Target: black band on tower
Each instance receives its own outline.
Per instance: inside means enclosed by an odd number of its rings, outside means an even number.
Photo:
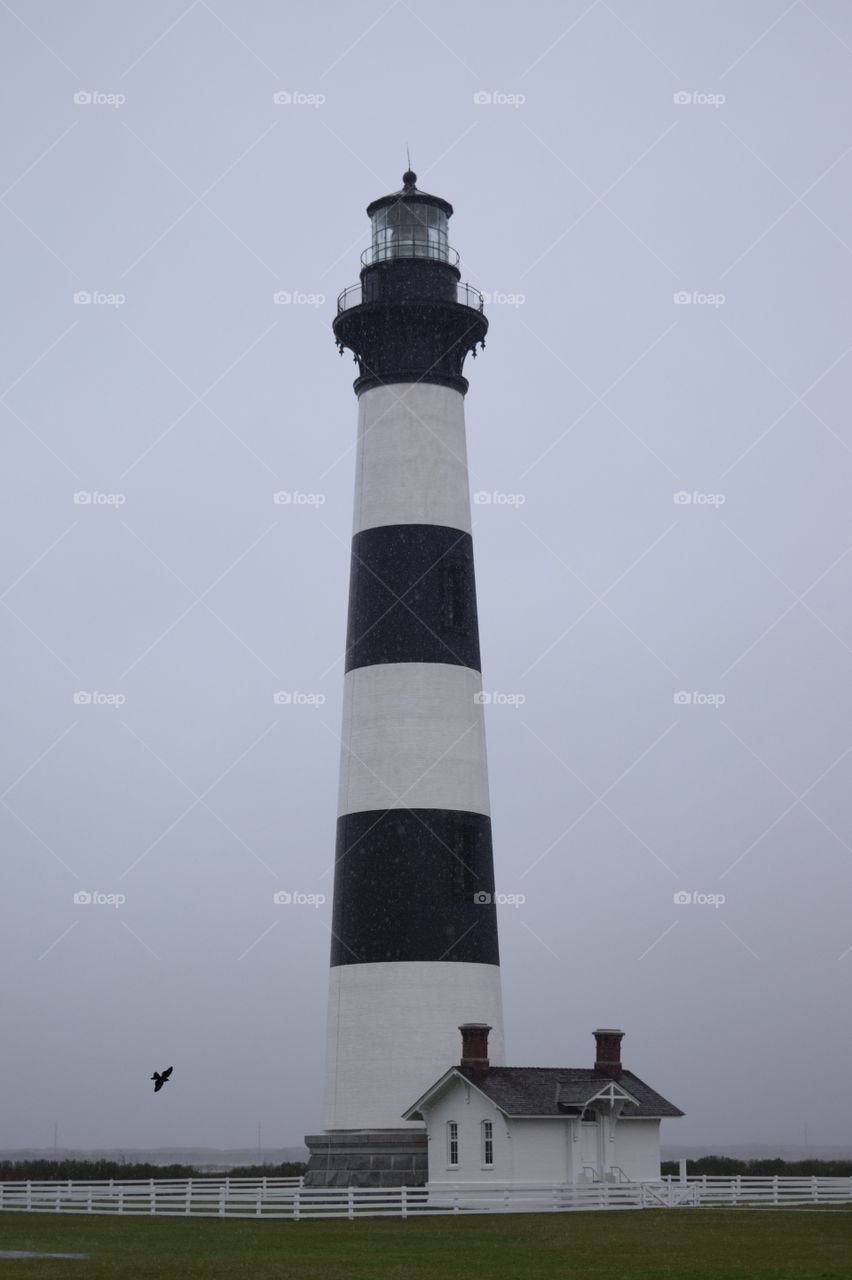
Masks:
[[[331,954],[331,966],[388,961],[450,961],[499,964],[490,818],[482,814],[446,809],[398,809],[352,813],[338,818]]]
[[[472,539],[471,534],[442,525],[411,525],[378,526],[361,532],[353,537],[347,640],[346,670],[377,664],[406,662],[455,664],[480,671],[480,659]]]

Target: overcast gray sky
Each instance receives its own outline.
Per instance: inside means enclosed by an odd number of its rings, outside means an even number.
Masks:
[[[839,0],[652,0],[510,4],[407,1],[284,5],[267,0],[152,0],[144,5],[14,0],[0,9],[4,61],[2,391],[4,437],[2,835],[3,1145],[68,1145],[227,1145],[292,1143],[319,1127],[356,413],[351,359],[337,357],[330,330],[337,292],[357,280],[369,200],[399,187],[408,142],[420,185],[451,200],[464,278],[492,296],[487,350],[467,368],[469,450],[474,526],[485,690],[519,696],[486,709],[498,891],[526,899],[500,909],[508,1061],[514,1065],[588,1065],[596,1025],[623,1026],[625,1063],[689,1113],[665,1130],[666,1142],[803,1142],[849,1142],[838,1122],[850,1055],[852,664],[850,104],[852,11]],[[171,1063],[175,1079],[155,1100],[146,1077]],[[272,895],[299,891],[328,901],[275,905]],[[94,891],[126,901],[74,903]]]

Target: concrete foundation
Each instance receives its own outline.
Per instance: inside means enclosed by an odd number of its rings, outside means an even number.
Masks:
[[[308,1168],[304,1182],[308,1187],[392,1187],[425,1185],[428,1175],[427,1138],[425,1130],[416,1129],[363,1130],[341,1130],[306,1136],[304,1140],[309,1150]]]

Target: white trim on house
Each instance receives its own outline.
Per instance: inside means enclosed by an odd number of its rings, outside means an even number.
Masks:
[[[606,1100],[613,1104],[618,1100],[628,1101],[638,1106],[640,1101],[618,1082],[610,1078],[598,1092],[590,1096],[588,1100],[582,1104],[576,1104],[588,1108],[592,1102],[604,1097],[605,1093],[609,1095]]]
[[[494,1144],[493,1121],[487,1118],[480,1121],[481,1151],[481,1170],[490,1170],[494,1168]]]
[[[446,1166],[448,1170],[459,1168],[459,1122],[449,1119],[446,1123]]]
[[[402,1113],[402,1118],[406,1120],[422,1120],[423,1116],[419,1115],[418,1111],[421,1105],[426,1103],[436,1096],[454,1076],[467,1084],[471,1083],[454,1067],[446,1071],[444,1075],[417,1100],[415,1104]]]

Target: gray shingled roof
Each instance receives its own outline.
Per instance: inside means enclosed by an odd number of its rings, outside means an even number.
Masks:
[[[609,1077],[592,1069],[531,1067],[527,1068],[493,1067],[484,1075],[470,1068],[458,1067],[457,1071],[485,1094],[506,1114],[516,1116],[556,1117],[570,1114],[567,1108],[584,1104],[609,1081]],[[685,1113],[657,1093],[630,1071],[623,1071],[618,1081],[630,1095],[636,1098],[639,1105],[625,1107],[625,1117],[680,1117]]]

